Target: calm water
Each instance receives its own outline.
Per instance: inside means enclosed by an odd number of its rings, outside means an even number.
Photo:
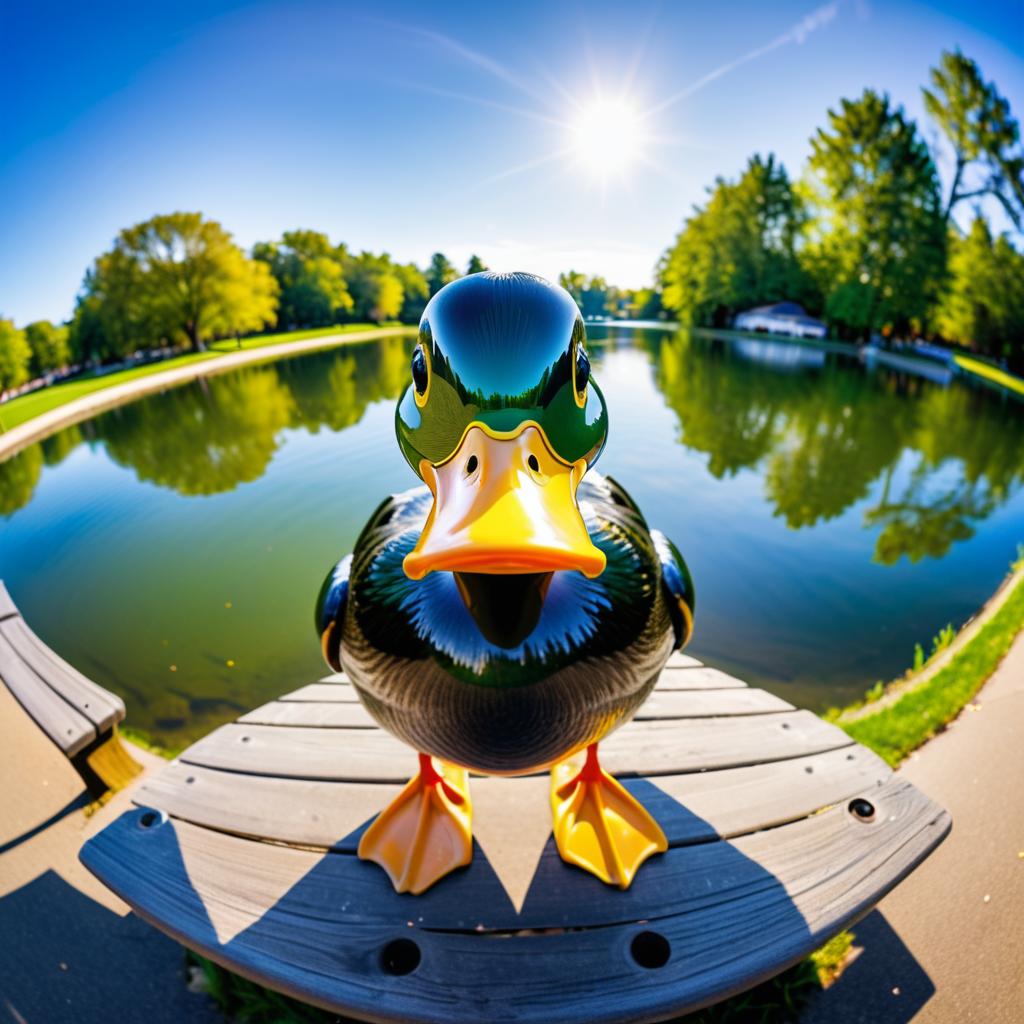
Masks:
[[[612,434],[599,468],[621,480],[650,520],[672,536],[690,563],[699,596],[693,654],[814,710],[861,694],[874,680],[898,674],[945,623],[961,623],[992,593],[1024,537],[1024,406],[992,391],[936,383],[829,353],[775,342],[733,342],[651,330],[590,328],[595,373],[608,399]],[[324,572],[353,544],[364,521],[385,495],[416,483],[393,438],[393,401],[407,380],[409,341],[396,338],[238,372],[148,398],[61,433],[0,466],[0,572],[30,622],[46,641],[87,674],[126,698],[129,724],[181,746],[238,714],[323,674],[311,613]]]

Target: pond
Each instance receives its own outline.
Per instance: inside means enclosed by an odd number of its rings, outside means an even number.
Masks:
[[[896,676],[946,623],[961,624],[994,592],[1024,536],[1024,406],[996,391],[934,381],[822,349],[776,341],[739,340],[652,329],[591,326],[594,372],[609,401],[611,432],[599,469],[623,482],[650,521],[674,539],[690,564],[699,598],[692,654],[815,711],[858,696],[876,680]],[[407,380],[411,340],[397,337],[233,372],[138,401],[58,434],[0,465],[0,573],[36,632],[83,672],[125,697],[129,724],[176,748],[247,710],[324,674],[311,614],[319,585],[333,562],[350,549],[367,517],[384,496],[417,483],[394,442],[394,401]]]

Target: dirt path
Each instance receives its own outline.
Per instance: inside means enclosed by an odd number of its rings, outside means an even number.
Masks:
[[[947,1024],[1020,1024],[1024,1019],[1024,636],[1023,632],[976,699],[947,730],[906,761],[900,772],[953,814],[953,832],[936,852],[854,929],[861,953],[833,987],[819,996],[800,1024]]]

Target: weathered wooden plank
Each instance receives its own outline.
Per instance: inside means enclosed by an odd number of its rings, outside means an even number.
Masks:
[[[20,614],[4,583],[0,579],[0,619],[6,618]]]
[[[664,690],[714,689],[747,687],[747,683],[718,670],[706,667],[690,668],[665,667],[657,684],[657,689]]]
[[[642,706],[635,716],[635,720],[698,718],[769,713],[795,710],[791,704],[763,690],[744,688],[681,691],[656,689]]]
[[[612,1022],[663,1018],[715,1001],[784,969],[863,914],[937,845],[949,829],[948,816],[905,782],[896,779],[870,793],[878,811],[870,825],[855,820],[844,806],[782,827],[736,839],[675,848],[649,862],[626,893],[611,889],[546,853],[519,915],[482,858],[417,899],[393,894],[382,871],[351,857],[255,842],[176,822],[161,823],[155,812],[130,811],[85,845],[81,856],[87,867],[143,916],[172,936],[235,971],[332,1010],[378,1021]],[[388,971],[385,947],[398,938],[414,945],[418,963],[402,977]],[[662,966],[643,968],[632,952],[640,932],[652,932],[667,958]]]
[[[125,707],[120,697],[106,690],[87,678],[43,643],[19,616],[0,622],[0,631],[24,662],[28,664],[40,679],[95,725],[98,735],[107,732],[125,717]]]
[[[703,663],[691,656],[675,650],[670,656],[666,664],[666,668],[682,668],[701,667]]]
[[[660,821],[672,846],[736,836],[795,820],[880,785],[892,774],[886,763],[866,749],[856,746],[768,764],[682,775],[658,776],[653,783],[627,778],[624,783]],[[224,831],[278,842],[355,853],[358,837],[355,830],[382,809],[400,791],[400,785],[277,778],[221,771],[175,762],[146,781],[134,797],[138,804],[159,808],[175,818]],[[504,813],[522,817],[550,814],[546,798],[541,808],[530,805],[536,791],[508,779],[504,784]]]
[[[18,654],[4,635],[0,632],[0,676],[17,699],[36,723],[67,756],[71,757],[78,753],[97,737],[97,731],[93,724],[46,684]],[[6,622],[17,621],[9,618]]]
[[[703,719],[631,722],[601,743],[602,763],[611,773],[627,776],[672,774],[745,765],[791,758],[851,745],[848,735],[807,711]],[[181,761],[226,770],[295,778],[404,782],[415,768],[412,750],[382,730],[356,729],[323,729],[282,726],[228,724],[216,730],[180,755]]]
[[[346,682],[322,682],[309,684],[279,698],[282,702],[333,702],[358,703],[359,699],[352,685]]]
[[[359,701],[353,702],[330,701],[326,702],[282,700],[266,704],[240,717],[237,722],[244,724],[281,725],[328,728],[379,728],[375,722]]]

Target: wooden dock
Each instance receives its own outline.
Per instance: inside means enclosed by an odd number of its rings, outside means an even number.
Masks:
[[[950,829],[950,816],[837,727],[693,659],[676,654],[638,717],[602,743],[602,762],[653,813],[667,834],[671,848],[644,865],[629,891],[614,889],[559,860],[550,831],[547,776],[473,779],[475,860],[421,896],[396,895],[382,870],[355,857],[360,834],[416,769],[415,754],[373,723],[343,675],[328,677],[254,710],[199,741],[138,790],[137,809],[124,815],[82,848],[84,864],[149,922],[226,968],[329,1010],[372,1022],[528,1021],[564,1024],[655,1020],[713,1003],[773,976],[861,917],[938,845]]]

